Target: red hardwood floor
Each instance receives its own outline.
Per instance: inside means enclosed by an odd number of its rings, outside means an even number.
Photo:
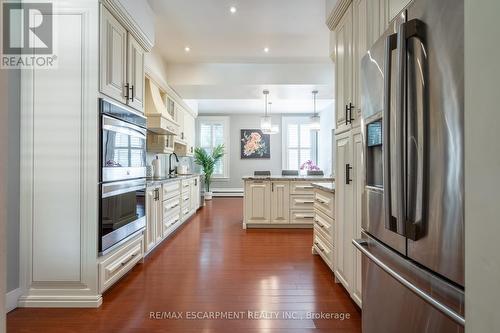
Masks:
[[[119,282],[104,294],[103,305],[97,309],[50,309],[18,308],[7,315],[7,332],[177,332],[181,333],[200,332],[280,332],[287,333],[318,332],[361,332],[360,313],[344,290],[334,282],[333,275],[319,257],[311,255],[312,229],[268,230],[242,230],[242,198],[216,198],[202,209],[173,236],[167,240]],[[201,316],[208,315],[212,312],[244,312],[239,319],[187,319],[199,311]],[[311,319],[306,316],[308,312],[349,314],[349,319]],[[151,312],[179,312],[183,319],[151,319]],[[249,319],[248,311],[265,311],[265,316],[277,311],[279,319]],[[285,315],[296,317],[284,319]]]

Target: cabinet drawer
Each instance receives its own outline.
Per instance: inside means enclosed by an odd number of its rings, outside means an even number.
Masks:
[[[180,194],[180,190],[181,182],[177,180],[178,181],[174,181],[168,182],[163,184],[163,200],[169,199],[175,196]]]
[[[315,209],[318,209],[322,211],[330,217],[333,218],[335,215],[334,208],[335,204],[334,199],[334,194],[316,190],[314,196],[315,203],[314,204]]]
[[[331,269],[333,269],[333,246],[328,245],[328,244],[320,235],[316,234],[314,236],[314,241],[313,246],[318,254],[320,255],[325,262],[330,268]]]
[[[167,216],[174,210],[179,208],[180,206],[180,198],[181,197],[177,196],[170,199],[163,201],[163,216]]]
[[[315,213],[314,223],[314,227],[315,233],[318,232],[329,244],[333,244],[334,226],[334,220],[325,214],[318,210],[316,210]]]
[[[181,223],[180,210],[178,207],[177,209],[168,216],[164,218],[163,223],[163,237],[166,237],[174,229]]]
[[[126,273],[142,259],[144,254],[143,251],[144,247],[143,242],[145,237],[141,234],[133,239],[115,252],[112,253],[102,258],[102,260],[99,264],[99,288],[101,293],[107,289]]]
[[[302,209],[309,210],[313,211],[314,205],[314,196],[315,195],[312,194],[308,195],[292,195],[291,198],[291,208],[294,209]]]
[[[183,180],[182,183],[182,187],[181,191],[188,191],[190,186],[193,181],[192,179],[186,179],[188,180]]]
[[[292,210],[290,214],[290,223],[295,224],[312,224],[314,220],[314,211],[310,210]]]
[[[299,181],[293,182],[292,180],[291,184],[291,188],[290,193],[293,194],[313,194],[314,187],[313,187],[311,182],[303,181]]]

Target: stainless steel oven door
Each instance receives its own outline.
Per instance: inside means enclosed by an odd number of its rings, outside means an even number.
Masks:
[[[145,179],[139,179],[107,183],[101,185],[100,217],[99,222],[99,232],[100,240],[99,253],[102,255],[133,234],[137,233],[145,227],[146,217],[145,197],[146,183]]]
[[[102,178],[103,182],[146,177],[146,129],[140,127],[105,115],[103,115],[101,129],[101,148],[102,154],[101,158]]]

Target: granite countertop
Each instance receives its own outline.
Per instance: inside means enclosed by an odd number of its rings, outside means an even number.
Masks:
[[[147,186],[151,186],[160,185],[164,183],[181,180],[200,176],[200,174],[196,174],[194,173],[192,174],[182,175],[178,175],[175,177],[164,177],[158,178],[150,177],[146,178],[146,180]]]
[[[312,186],[315,188],[328,192],[335,193],[335,185],[332,181],[332,183],[312,183]]]
[[[301,176],[288,176],[276,175],[273,175],[269,176],[246,176],[241,179],[246,180],[262,180],[277,181],[281,180],[300,181],[319,181],[332,182],[336,179],[334,177],[322,176],[309,176],[305,175]]]

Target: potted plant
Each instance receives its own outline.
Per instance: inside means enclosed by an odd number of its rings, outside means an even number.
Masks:
[[[210,187],[215,165],[225,154],[224,149],[224,145],[222,144],[214,148],[210,155],[205,149],[198,147],[195,149],[194,156],[195,157],[194,162],[199,165],[202,169],[204,174],[206,189],[204,196],[206,200],[212,200],[212,192],[210,191]]]

